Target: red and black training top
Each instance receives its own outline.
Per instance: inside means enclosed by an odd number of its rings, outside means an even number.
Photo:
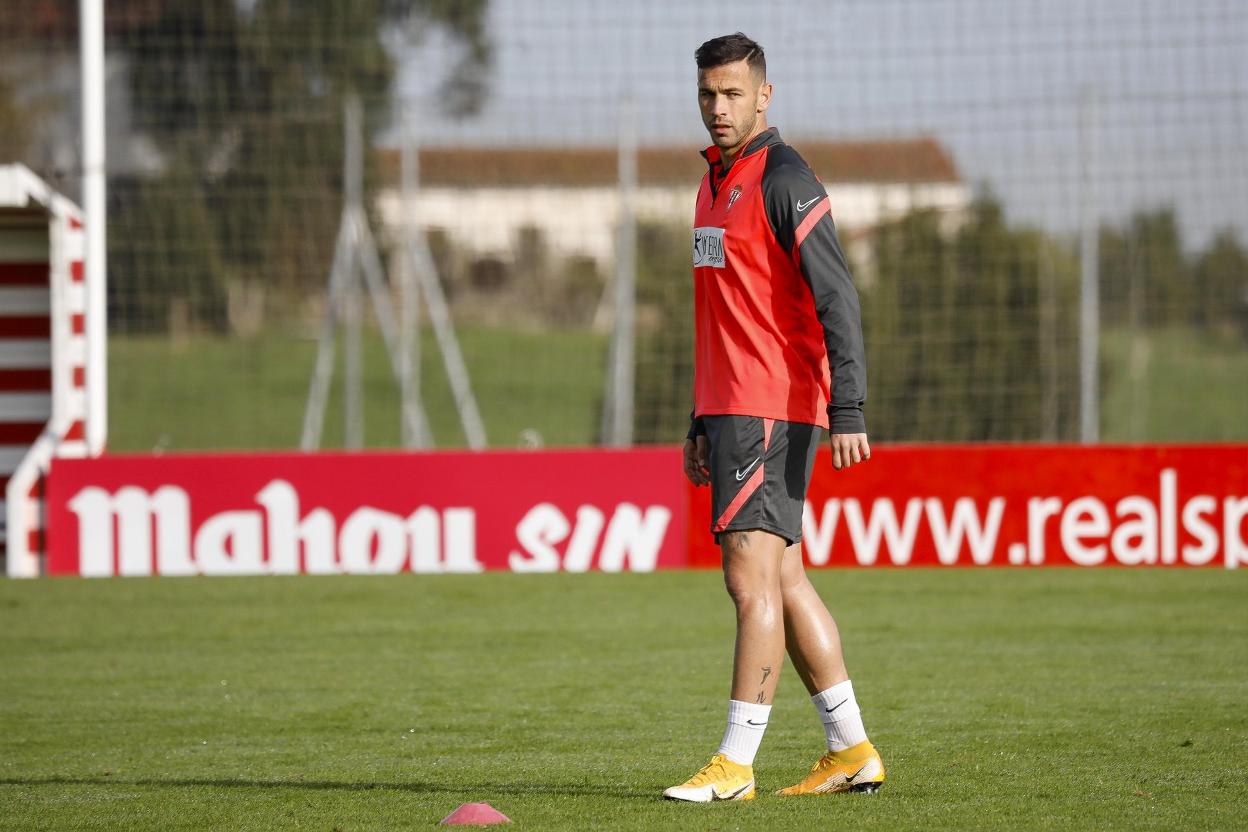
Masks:
[[[697,195],[693,248],[696,322],[694,420],[689,436],[701,433],[700,416],[725,414],[746,415],[819,425],[836,433],[865,433],[866,370],[859,301],[835,229],[825,188],[802,157],[771,128],[755,137],[725,171],[717,146],[702,152],[710,167]]]

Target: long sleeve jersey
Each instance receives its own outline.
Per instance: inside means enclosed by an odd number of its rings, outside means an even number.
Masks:
[[[702,152],[710,167],[699,189],[694,222],[693,259],[695,290],[695,369],[694,422],[689,435],[701,433],[700,416],[719,414],[746,415],[819,425],[836,433],[865,433],[866,369],[858,298],[837,236],[825,188],[801,156],[772,128],[756,136],[725,171],[717,146]]]

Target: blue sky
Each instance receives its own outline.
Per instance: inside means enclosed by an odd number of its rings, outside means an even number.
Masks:
[[[966,180],[999,192],[1013,218],[1063,232],[1077,227],[1080,99],[1083,89],[1095,92],[1099,136],[1098,184],[1103,217],[1118,218],[1135,208],[1175,204],[1193,243],[1201,243],[1212,229],[1235,223],[1248,243],[1248,4],[1232,0],[1192,0],[1183,4],[1145,0],[922,0],[724,2],[525,0],[492,0],[488,21],[496,55],[489,101],[481,115],[457,122],[438,114],[433,89],[457,47],[436,34],[405,54],[398,93],[425,106],[421,134],[440,143],[582,145],[614,143],[623,98],[637,100],[643,143],[689,145],[692,153],[705,143],[695,106],[692,52],[703,39],[740,29],[764,44],[776,95],[769,119],[800,149],[801,140],[934,135],[950,149]]]

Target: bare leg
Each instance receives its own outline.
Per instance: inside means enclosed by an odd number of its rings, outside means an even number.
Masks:
[[[870,792],[878,790],[885,777],[883,762],[868,738],[844,665],[839,633],[833,618],[807,578],[798,546],[790,546],[783,555],[781,580],[787,650],[811,697],[824,729],[828,749],[803,780],[778,792],[783,795],[819,794],[841,791]]]
[[[796,544],[784,549],[780,573],[785,639],[789,655],[795,669],[811,696],[847,679],[838,629],[834,620],[807,577],[801,557],[800,545]]]
[[[773,700],[785,649],[784,615],[781,588],[781,565],[784,554],[784,539],[761,529],[741,532],[729,532],[720,536],[726,588],[736,607],[737,629],[731,696],[733,700],[769,705]]]

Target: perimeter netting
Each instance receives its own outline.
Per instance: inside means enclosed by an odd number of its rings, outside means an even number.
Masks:
[[[525,2],[131,2],[107,3],[111,449],[287,448],[299,445],[344,200],[344,111],[351,95],[363,102],[363,204],[389,283],[400,285],[409,243],[418,236],[442,294],[491,446],[599,444],[615,397],[610,344],[618,319],[635,321],[631,433],[636,442],[679,442],[686,427],[692,392],[689,226],[705,140],[696,109],[692,52],[704,39],[740,28],[765,45],[776,98],[769,117],[823,177],[862,298],[870,377],[868,424],[875,440],[1068,440],[1080,438],[1080,278],[1093,265],[1099,282],[1097,391],[1102,440],[1248,439],[1248,91],[1248,8],[1236,2],[903,0],[862,4],[720,2],[713,17],[697,4]],[[0,161],[24,161],[61,191],[76,195],[79,179],[77,3],[47,0],[0,24]],[[400,445],[400,393],[370,304],[364,304],[362,437],[369,447]],[[414,379],[435,445],[467,442],[428,303],[420,296]],[[613,290],[629,260],[619,249],[622,204],[633,225],[636,314],[621,316]],[[345,358],[341,340],[326,411],[325,445],[343,441]],[[403,185],[403,146],[418,169]]]

